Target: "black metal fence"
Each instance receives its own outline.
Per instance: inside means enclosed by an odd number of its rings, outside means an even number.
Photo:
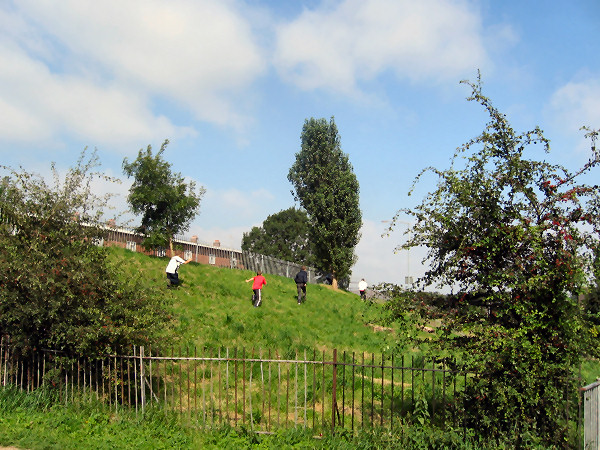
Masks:
[[[464,414],[461,394],[469,381],[469,375],[452,370],[442,362],[437,363],[419,358],[397,358],[383,354],[329,351],[315,351],[283,355],[271,350],[239,350],[235,349],[171,351],[169,355],[155,354],[143,347],[133,349],[131,354],[123,356],[113,355],[98,359],[72,357],[49,351],[38,351],[25,358],[18,358],[6,341],[0,345],[0,378],[2,386],[15,385],[24,390],[33,391],[44,385],[59,390],[61,401],[68,403],[92,397],[116,408],[131,408],[140,413],[154,404],[181,415],[182,420],[194,426],[209,428],[226,424],[233,426],[245,425],[258,432],[270,432],[280,428],[299,427],[309,428],[318,434],[330,429],[342,428],[353,431],[365,428],[379,427],[393,431],[401,429],[403,423],[423,421],[462,427]]]
[[[181,349],[159,354],[143,347],[134,347],[129,355],[113,355],[92,359],[46,350],[35,351],[23,358],[14,350],[7,339],[0,340],[0,383],[2,387],[12,385],[30,393],[44,386],[54,390],[65,404],[96,399],[116,409],[129,408],[142,415],[148,407],[158,406],[166,412],[177,413],[185,424],[200,428],[212,428],[228,425],[235,427],[244,426],[256,432],[272,432],[278,429],[296,427],[310,428],[314,434],[343,429],[353,432],[363,429],[378,428],[401,434],[405,426],[424,424],[466,430],[468,419],[473,426],[473,417],[467,417],[464,394],[475,379],[474,375],[453,369],[444,361],[435,361],[417,357],[399,357],[383,354],[329,351],[325,350],[281,353],[273,350],[248,349]],[[564,419],[582,439],[585,424],[585,439],[598,445],[598,389],[581,388],[579,397],[567,393]],[[578,411],[577,416],[570,416],[569,410]],[[568,403],[580,402],[570,409]]]

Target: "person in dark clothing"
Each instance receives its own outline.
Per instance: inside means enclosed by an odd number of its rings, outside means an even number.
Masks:
[[[297,300],[299,306],[306,298],[306,287],[308,280],[308,276],[306,270],[306,266],[302,266],[300,271],[296,274],[295,279],[297,287],[297,296],[298,294]]]

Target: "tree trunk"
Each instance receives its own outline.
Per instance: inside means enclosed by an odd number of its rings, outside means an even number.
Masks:
[[[332,284],[331,284],[333,289],[338,289],[338,283],[337,276],[336,278],[334,274],[334,277],[332,279]]]
[[[169,245],[170,253],[170,257],[173,257],[174,256],[173,247],[173,242],[172,238],[169,238]]]

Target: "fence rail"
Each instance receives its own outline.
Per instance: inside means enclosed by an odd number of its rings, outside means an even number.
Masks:
[[[580,389],[583,397],[584,427],[584,449],[600,449],[600,381],[597,381]]]
[[[456,427],[462,426],[464,411],[460,395],[469,380],[469,375],[452,370],[445,363],[363,353],[314,351],[291,355],[281,355],[275,351],[223,349],[211,351],[204,349],[162,355],[154,354],[143,347],[135,348],[131,355],[121,356],[114,355],[92,360],[76,357],[69,358],[56,352],[40,351],[25,359],[18,357],[5,341],[0,346],[0,379],[3,386],[12,384],[30,392],[47,384],[58,390],[64,403],[81,401],[83,397],[90,396],[117,408],[128,407],[142,414],[149,406],[160,405],[164,410],[177,413],[190,425],[209,428],[226,424],[233,426],[246,426],[257,432],[271,432],[280,428],[301,427],[312,429],[315,434],[336,428],[351,430],[376,427],[397,431],[404,422],[425,418],[438,424],[451,423]]]
[[[166,412],[178,414],[183,422],[190,426],[210,429],[224,425],[249,427],[252,431],[269,433],[279,429],[296,427],[309,428],[316,434],[342,429],[352,432],[367,428],[380,428],[394,433],[402,432],[404,427],[427,422],[438,426],[464,430],[473,418],[466,415],[464,395],[475,375],[456,370],[449,362],[381,354],[317,350],[281,354],[273,350],[249,349],[181,349],[159,354],[143,347],[133,348],[130,355],[113,355],[92,359],[46,350],[35,351],[22,358],[5,337],[0,342],[0,386],[12,385],[30,393],[44,386],[54,390],[64,404],[81,402],[93,398],[116,409],[129,408],[142,415],[147,408],[158,406]],[[580,389],[578,418],[569,417],[568,399],[565,408],[565,421],[580,430],[584,424],[583,448],[598,448],[600,427],[599,417],[600,381]]]

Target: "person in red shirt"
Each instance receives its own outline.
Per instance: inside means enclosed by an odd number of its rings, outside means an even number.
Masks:
[[[252,290],[253,288],[253,304],[255,308],[261,305],[261,292],[262,286],[267,284],[266,280],[261,271],[257,271],[257,275],[244,281],[248,282],[253,281]]]

